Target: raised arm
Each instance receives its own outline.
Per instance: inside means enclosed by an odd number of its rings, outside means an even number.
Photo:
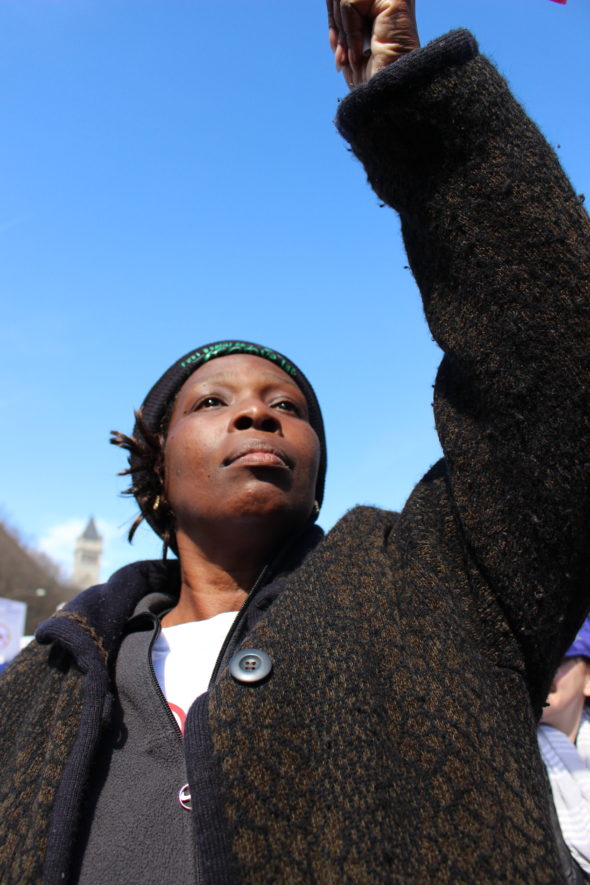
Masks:
[[[341,102],[336,124],[365,166],[371,184],[380,197],[399,212],[406,248],[422,297],[431,332],[445,353],[436,382],[434,406],[437,428],[444,452],[450,492],[475,580],[492,589],[503,615],[521,644],[529,673],[541,673],[558,659],[590,604],[590,224],[552,150],[515,100],[493,66],[480,56],[470,33],[457,30],[383,68]],[[331,38],[349,81],[358,82],[356,54]]]

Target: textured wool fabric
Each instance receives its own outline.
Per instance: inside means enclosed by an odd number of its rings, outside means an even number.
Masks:
[[[337,124],[364,165],[373,188],[400,213],[404,238],[432,334],[445,352],[435,388],[435,418],[445,457],[417,485],[399,517],[370,508],[355,508],[321,541],[261,590],[235,628],[234,644],[266,650],[274,663],[270,678],[256,686],[237,683],[223,665],[207,695],[197,699],[186,718],[185,753],[194,806],[196,859],[202,881],[219,885],[486,883],[550,885],[564,881],[551,826],[547,785],[536,742],[536,722],[557,665],[588,610],[590,425],[590,224],[550,148],[466,32],[455,32],[384,70],[341,103]],[[8,667],[0,719],[0,736],[22,747],[18,761],[32,770],[34,797],[43,791],[44,811],[7,799],[17,778],[14,756],[0,757],[0,881],[59,883],[82,809],[80,797],[101,731],[95,715],[99,700],[86,686],[99,686],[108,702],[107,667],[117,653],[126,617],[143,595],[179,579],[173,565],[142,563],[128,568],[80,598],[39,630],[38,639],[58,648],[63,672],[49,670],[46,652],[34,649]],[[36,689],[23,689],[32,709],[21,728],[21,688],[32,681]],[[37,739],[53,764],[40,773]],[[73,692],[73,707],[60,706],[67,691]],[[22,848],[15,831],[28,837]]]
[[[67,665],[67,656],[55,649],[31,644],[4,673],[2,679],[2,705],[0,709],[2,785],[0,793],[0,820],[3,824],[0,845],[1,871],[0,879],[4,885],[18,885],[41,882],[48,842],[52,811],[65,765],[75,743],[80,722],[84,687],[79,672]]]
[[[342,101],[337,121],[381,198],[399,211],[405,241],[432,333],[445,352],[435,391],[435,414],[446,462],[416,488],[391,535],[375,527],[350,555],[361,528],[353,522],[336,528],[323,545],[323,567],[299,576],[247,639],[273,656],[276,676],[257,691],[247,691],[225,675],[211,698],[209,721],[227,820],[231,821],[236,880],[260,883],[323,881],[560,882],[546,806],[544,779],[536,753],[534,723],[545,698],[551,673],[588,608],[589,286],[588,220],[542,136],[512,99],[502,78],[458,33],[390,67]],[[237,734],[256,734],[255,742],[231,740]],[[444,51],[451,64],[434,76]]]
[[[86,824],[87,794],[100,753],[104,748],[103,734],[113,720],[114,669],[130,616],[153,594],[166,594],[172,587],[177,593],[180,582],[178,561],[138,562],[117,571],[106,584],[84,591],[40,627],[36,636],[41,643],[52,643],[50,649],[31,642],[5,671],[0,682],[0,881],[4,885],[62,885],[71,881],[73,860],[78,864],[79,837]],[[280,592],[281,572],[296,569],[302,560],[319,542],[324,534],[318,526],[309,526],[277,562],[278,581],[262,588],[242,623],[246,627],[260,617]],[[224,865],[230,852],[224,831],[215,834],[214,843],[223,845]],[[267,572],[269,581],[274,573],[272,565]]]

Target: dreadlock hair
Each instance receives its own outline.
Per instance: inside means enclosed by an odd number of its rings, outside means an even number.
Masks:
[[[117,473],[117,476],[131,476],[131,485],[121,493],[126,496],[135,496],[141,511],[134,520],[128,534],[128,541],[131,542],[139,526],[146,518],[146,514],[150,515],[149,522],[163,540],[163,558],[166,559],[169,548],[177,554],[174,515],[166,497],[165,488],[164,449],[167,429],[172,410],[174,399],[163,417],[157,432],[152,432],[147,425],[140,409],[134,411],[135,427],[131,436],[112,430],[109,442],[129,452],[129,467]]]

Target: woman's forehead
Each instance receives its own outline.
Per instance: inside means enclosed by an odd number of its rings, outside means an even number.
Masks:
[[[232,380],[248,378],[250,380],[257,378],[261,380],[277,381],[298,388],[297,384],[283,369],[264,358],[248,354],[233,354],[216,358],[202,365],[185,381],[183,388],[196,382],[227,379]]]

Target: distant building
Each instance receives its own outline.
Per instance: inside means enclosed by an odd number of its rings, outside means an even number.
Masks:
[[[102,538],[97,529],[94,519],[91,517],[83,532],[77,539],[74,554],[74,563],[71,582],[76,589],[84,589],[100,582],[101,555],[103,546]]]

